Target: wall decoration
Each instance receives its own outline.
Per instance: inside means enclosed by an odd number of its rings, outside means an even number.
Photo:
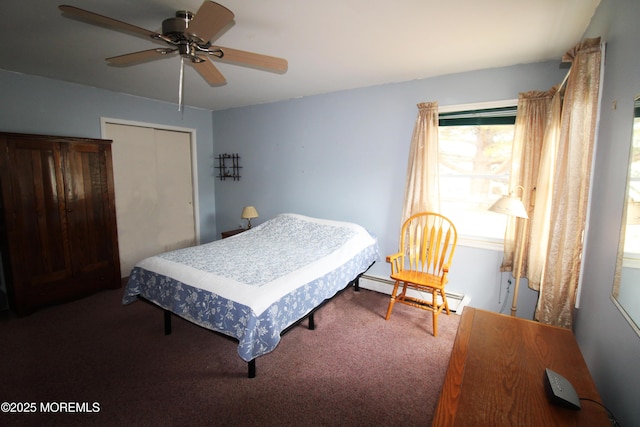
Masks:
[[[241,166],[239,166],[239,156],[236,152],[236,154],[220,154],[217,158],[218,162],[218,166],[215,166],[218,171],[217,177],[221,180],[233,179],[235,181],[240,181],[240,172]]]

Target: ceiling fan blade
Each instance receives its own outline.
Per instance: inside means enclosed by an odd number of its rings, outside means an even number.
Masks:
[[[110,65],[119,66],[130,66],[163,58],[177,50],[178,49],[162,48],[148,50],[131,53],[113,57],[107,58],[106,59]]]
[[[137,35],[144,36],[148,38],[153,38],[158,36],[158,34],[140,27],[130,24],[108,17],[101,15],[72,6],[66,5],[58,5],[59,8],[64,14],[87,21],[91,23],[103,26],[110,29],[123,31]]]
[[[225,27],[233,21],[235,15],[230,10],[223,6],[212,1],[206,0],[197,11],[194,17],[190,22],[187,31],[191,34],[201,39],[205,43],[209,41],[221,31]]]
[[[193,66],[203,79],[207,81],[209,85],[214,86],[220,86],[226,84],[226,79],[214,65],[210,61],[205,59],[201,62],[193,62],[189,61],[188,63]]]
[[[284,74],[288,68],[288,61],[281,58],[254,53],[224,47],[212,46],[208,50],[220,49],[223,53],[223,57],[219,59],[214,56],[212,58],[220,62],[243,66],[281,74]]]

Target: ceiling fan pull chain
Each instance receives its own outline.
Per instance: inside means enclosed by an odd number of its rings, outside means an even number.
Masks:
[[[179,111],[182,111],[183,97],[184,74],[184,58],[181,57],[180,62],[180,67],[179,88]]]

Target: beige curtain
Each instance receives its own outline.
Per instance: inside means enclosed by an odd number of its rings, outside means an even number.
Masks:
[[[414,213],[429,211],[439,212],[440,208],[439,204],[438,155],[438,102],[427,102],[418,104],[418,114],[415,124],[410,148],[405,189],[405,194],[402,218],[402,223]]]
[[[601,54],[600,38],[585,40],[564,56],[573,62],[567,84],[562,109],[560,134],[553,178],[551,210],[549,220],[549,241],[535,318],[541,322],[571,328],[578,284],[589,193],[593,149],[595,136],[600,78]]]
[[[528,262],[527,275],[530,288],[539,291],[544,269],[549,239],[552,197],[553,193],[556,154],[558,149],[561,124],[562,92],[555,91],[550,107],[546,125],[534,200],[533,215],[530,215],[529,232],[530,243],[528,253]]]
[[[541,154],[549,107],[555,90],[545,92],[533,91],[519,94],[513,144],[509,188],[514,195],[521,198],[530,218],[533,212],[533,204]],[[520,239],[525,239],[521,277],[527,277],[527,250],[529,238],[529,233],[523,234],[523,228],[527,225],[524,219],[509,216],[504,241],[504,252],[501,271],[514,271],[514,259],[518,259],[518,252],[521,248]]]

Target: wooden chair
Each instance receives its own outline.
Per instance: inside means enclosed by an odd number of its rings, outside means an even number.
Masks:
[[[457,242],[457,232],[453,223],[446,217],[436,213],[426,212],[413,215],[402,225],[400,240],[400,249],[398,253],[388,256],[385,260],[391,264],[391,277],[395,282],[386,316],[386,321],[390,318],[393,306],[397,302],[427,310],[432,311],[433,323],[433,335],[437,336],[437,317],[443,309],[449,314],[449,309],[444,288],[448,281],[447,276]],[[427,292],[431,293],[431,301],[421,298],[414,292],[408,295],[408,291]],[[399,294],[400,284],[402,286]]]

